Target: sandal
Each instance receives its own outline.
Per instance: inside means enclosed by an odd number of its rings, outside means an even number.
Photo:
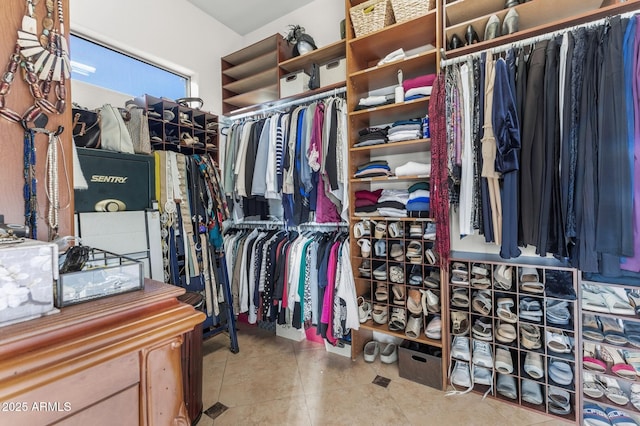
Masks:
[[[430,339],[439,340],[441,339],[441,334],[442,326],[441,317],[436,315],[428,323],[425,328],[425,336]]]
[[[426,262],[430,265],[436,265],[437,261],[437,256],[430,247],[426,250],[425,251],[425,258]]]
[[[464,312],[456,311],[451,311],[450,315],[452,323],[452,334],[462,336],[469,334],[469,321],[468,314]]]
[[[600,359],[598,359],[596,345],[592,343],[588,342],[583,342],[583,364],[584,368],[601,373],[605,373],[607,369],[607,365]]]
[[[405,301],[405,286],[403,285],[393,285],[392,288],[392,292],[394,296],[393,300],[393,304],[404,305]]]
[[[384,238],[386,234],[387,226],[386,227],[386,222],[377,222],[379,223],[375,223],[374,234],[374,238],[379,239]]]
[[[624,333],[620,320],[614,318],[608,317],[600,317],[600,323],[601,323],[604,336],[604,340],[612,344],[620,346],[624,346],[628,341],[628,340]]]
[[[512,267],[505,265],[499,265],[494,272],[494,285],[497,289],[506,290],[510,290],[512,287],[513,276],[512,275]]]
[[[361,277],[370,278],[371,276],[371,265],[369,260],[365,259],[359,268],[358,267],[360,274]]]
[[[440,273],[438,270],[434,269],[435,270],[431,270],[430,274],[424,278],[423,282],[424,286],[428,287],[429,288],[439,288],[440,286]]]
[[[422,237],[422,233],[423,233],[421,224],[419,223],[413,223],[410,225],[409,236],[413,238],[416,237]]]
[[[379,305],[374,305],[372,312],[372,317],[374,321],[378,324],[386,324],[388,315],[387,306]]]
[[[520,289],[525,292],[540,294],[544,293],[544,285],[539,280],[539,276],[538,272],[536,268],[527,267],[523,267],[519,269],[520,275]]]
[[[386,258],[386,241],[384,240],[377,240],[374,244],[374,252],[376,257],[381,258]]]
[[[536,325],[521,323],[519,328],[520,330],[520,342],[523,347],[531,350],[536,349],[540,349],[542,344],[541,341],[540,329]]]
[[[404,258],[404,253],[403,248],[401,243],[395,243],[391,245],[390,256],[395,260],[401,262]]]
[[[562,332],[553,332],[548,330],[545,332],[547,348],[552,352],[559,353],[571,353],[573,344],[572,346],[571,338]]]
[[[375,296],[376,300],[381,302],[389,300],[388,299],[388,288],[386,283],[377,283],[375,294]]]
[[[388,225],[388,229],[389,235],[393,238],[400,238],[404,236],[404,231],[402,223],[398,222],[393,222]]]
[[[491,283],[488,277],[476,278],[475,277],[471,279],[471,285],[473,288],[480,289],[484,290],[489,288],[491,284]]]
[[[491,312],[492,308],[491,293],[486,290],[475,291],[472,303],[473,310],[483,315],[484,316],[488,316]]]
[[[361,251],[361,255],[363,258],[367,258],[370,256],[371,250],[371,244],[369,240],[367,239],[362,238],[357,241],[357,245],[359,246]]]
[[[490,319],[478,318],[475,321],[474,325],[471,330],[472,332],[472,337],[479,340],[488,341],[492,341],[492,325]]]
[[[367,301],[361,296],[357,298],[358,306],[359,322],[362,323],[366,322],[367,320],[371,318],[371,314],[372,310],[370,302]]]
[[[439,296],[430,290],[421,290],[422,294],[422,308],[425,313],[429,312],[430,313],[440,313],[440,305]]]
[[[627,289],[626,292],[627,292],[627,296],[631,305],[635,309],[636,315],[640,315],[640,292],[637,290]]]
[[[422,331],[423,323],[423,315],[410,315],[405,329],[405,334],[409,337],[414,339],[419,337]]]
[[[396,331],[396,332],[405,330],[406,322],[406,311],[402,308],[393,308],[388,327],[390,331]]]
[[[582,334],[585,339],[593,340],[600,342],[604,340],[604,336],[602,332],[602,327],[598,316],[593,315],[585,313],[583,316],[583,330]]]
[[[640,352],[627,350],[622,350],[622,354],[626,363],[631,366],[634,370],[637,376],[640,377]]]
[[[604,394],[605,389],[596,379],[594,374],[583,370],[583,393],[588,396],[592,398],[601,398]]]
[[[406,251],[406,256],[410,263],[415,264],[420,264],[422,256],[422,246],[420,242],[416,241],[411,241],[408,245]]]
[[[422,295],[420,291],[416,289],[409,289],[408,293],[407,302],[407,308],[410,313],[417,315],[423,313],[423,307],[421,302],[422,298]]]
[[[611,371],[618,376],[630,380],[635,380],[637,375],[634,367],[630,365],[623,359],[621,354],[619,350],[611,348],[608,351],[612,360]]]
[[[394,265],[389,268],[389,280],[394,283],[403,284],[405,279],[404,275],[404,271],[402,267],[395,265]]]
[[[613,288],[603,287],[600,294],[604,300],[607,307],[610,313],[616,315],[627,315],[634,316],[636,312],[626,298],[624,300]]]
[[[468,290],[463,287],[456,287],[452,289],[452,294],[450,303],[452,307],[463,308],[469,308],[469,303]]]
[[[508,298],[498,298],[497,303],[497,309],[496,313],[499,318],[504,321],[510,323],[517,323],[518,319],[517,315],[511,312],[510,308],[514,306],[514,302],[513,299],[506,297]]]
[[[498,321],[498,324],[496,334],[496,340],[497,340],[503,343],[510,343],[516,340],[517,336],[515,327],[511,324]]]
[[[387,267],[386,263],[383,263],[373,271],[373,275],[376,280],[385,281],[387,280]]]
[[[370,227],[370,222],[367,220],[356,223],[354,226],[353,232],[355,238],[361,238],[365,236],[369,236],[371,234]]]
[[[618,405],[625,405],[629,402],[629,398],[626,395],[621,389],[616,379],[612,377],[606,376],[597,376],[598,381],[605,387],[604,393],[607,398],[614,403]]]

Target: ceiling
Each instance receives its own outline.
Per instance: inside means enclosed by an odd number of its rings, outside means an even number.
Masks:
[[[243,36],[303,6],[312,2],[314,0],[236,0],[232,1],[226,0],[187,0],[237,33]]]

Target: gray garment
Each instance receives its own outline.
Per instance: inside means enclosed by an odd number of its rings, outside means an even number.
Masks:
[[[234,181],[234,172],[239,136],[241,132],[242,125],[236,123],[232,125],[226,139],[226,145],[224,167],[224,190],[226,194],[233,194],[235,184]]]
[[[271,117],[266,120],[261,132],[255,163],[255,170],[253,175],[251,195],[265,196],[266,188],[266,180],[267,160],[269,147],[270,133],[270,123],[272,119]]]

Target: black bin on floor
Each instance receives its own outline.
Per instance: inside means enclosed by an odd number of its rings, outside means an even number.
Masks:
[[[202,322],[194,327],[194,329],[184,335],[184,341],[181,351],[181,358],[183,381],[184,399],[188,414],[192,425],[196,424],[200,418],[203,408],[202,392],[203,386],[202,380],[203,372],[203,331]],[[192,305],[197,310],[202,311],[204,302],[203,296],[199,293],[193,292],[188,292],[178,297],[181,302]]]

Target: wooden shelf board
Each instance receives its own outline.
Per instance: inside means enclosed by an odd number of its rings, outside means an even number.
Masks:
[[[402,119],[406,119],[424,117],[428,111],[428,107],[429,97],[427,97],[401,103],[385,105],[380,107],[375,107],[364,110],[356,111],[349,113],[349,119],[352,124],[352,128],[359,128],[383,125]]]
[[[421,75],[429,73],[435,73],[438,66],[436,62],[437,52],[436,48],[411,57],[407,59],[369,68],[350,74],[349,79],[356,91],[364,93],[374,89],[397,85],[398,81],[397,71],[402,70],[404,79],[412,78]]]
[[[280,63],[279,67],[288,73],[294,72],[308,67],[312,64],[315,63],[320,65],[335,59],[345,57],[346,53],[346,45],[344,40],[340,40],[340,41],[333,43],[308,53],[285,61]]]
[[[222,60],[233,65],[238,65],[269,52],[277,52],[278,48],[278,42],[282,37],[278,34],[268,37],[251,45],[223,57]]]
[[[392,221],[415,222],[433,222],[433,219],[429,218],[422,218],[404,217],[400,218],[396,217],[374,216],[353,216],[353,214],[350,218],[350,223],[356,223],[363,220],[372,220],[377,221],[381,220]],[[427,265],[430,267],[437,267],[437,265]]]
[[[555,10],[559,2],[552,0],[535,0],[516,6],[520,12],[521,28],[526,28],[513,34],[499,37],[456,49],[446,51],[447,58],[452,58],[488,49],[520,40],[537,36],[590,21],[606,17],[614,13],[618,14],[636,10],[640,7],[640,0],[632,0],[628,2],[599,8],[580,13],[576,13],[574,8],[569,17],[558,19]],[[464,41],[464,32],[468,24],[472,23],[479,36],[483,36],[485,27],[490,15],[487,15],[473,21],[446,28],[445,33],[445,38],[447,42],[455,32]],[[534,7],[539,8],[532,14],[536,17],[523,16],[528,9],[520,9]],[[572,4],[579,3],[577,10],[584,10],[584,4],[579,0],[566,0]],[[553,13],[552,17],[547,16],[546,21],[540,18],[541,13]],[[506,10],[496,14],[504,17]],[[542,22],[532,27],[532,22]],[[563,5],[562,10],[566,12],[567,8]],[[543,8],[543,2],[547,6]]]
[[[445,5],[445,12],[448,26],[454,25],[485,15],[504,10],[505,0],[458,0]]]
[[[256,73],[256,71],[265,70],[269,68],[276,67],[278,64],[277,53],[273,51],[257,57],[248,61],[222,71],[223,74],[237,80],[243,79]]]
[[[404,331],[400,332],[389,331],[387,324],[375,324],[372,320],[368,320],[366,323],[360,324],[360,328],[375,331],[381,332],[385,334],[390,335],[404,339],[426,344],[437,347],[442,347],[442,341],[440,340],[429,339],[422,333],[419,338],[412,338],[406,335]]]
[[[257,73],[249,77],[224,85],[223,89],[238,93],[245,93],[272,85],[278,83],[278,69],[276,67]]]
[[[356,153],[365,153],[369,152],[373,155],[403,154],[416,152],[421,150],[428,151],[430,150],[431,143],[431,139],[419,139],[415,140],[395,142],[391,142],[383,144],[371,146],[357,147],[351,148],[349,152]]]
[[[436,10],[434,9],[426,14],[409,21],[391,25],[382,29],[351,40],[349,43],[350,48],[358,57],[371,59],[382,58],[391,52],[401,47],[408,50],[429,44],[435,45],[436,41]]]
[[[224,99],[223,102],[227,104],[239,107],[244,107],[269,102],[278,98],[278,84],[273,85],[255,90]]]
[[[350,182],[354,183],[367,182],[379,182],[400,181],[421,180],[430,179],[430,175],[414,175],[412,176],[390,176],[388,177],[384,176],[380,177],[360,178],[351,178]]]
[[[339,82],[334,84],[298,94],[286,98],[276,99],[258,104],[253,104],[241,109],[237,109],[227,114],[233,120],[233,115],[246,113],[260,110],[266,107],[272,107],[299,99],[311,96],[316,94],[330,92],[334,90],[345,86],[345,82]],[[326,94],[329,96],[329,93]]]

